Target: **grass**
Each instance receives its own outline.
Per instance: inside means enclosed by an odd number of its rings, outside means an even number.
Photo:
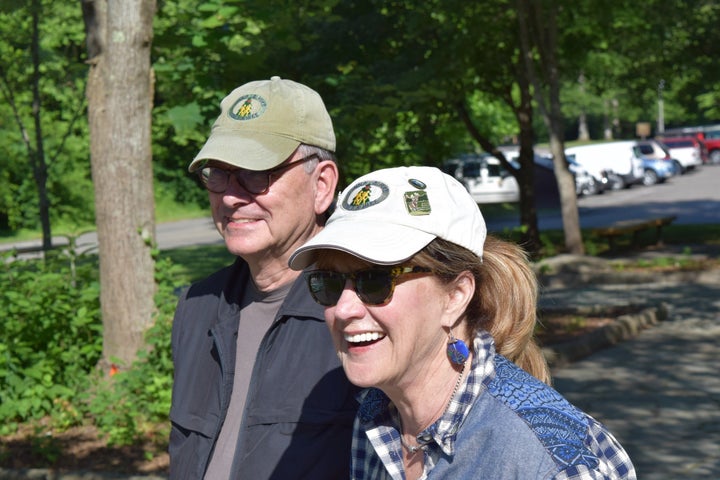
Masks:
[[[180,204],[167,196],[160,195],[156,195],[155,201],[156,223],[163,223],[189,219],[194,218],[206,217],[208,214],[208,206]]]
[[[181,274],[190,279],[190,282],[194,282],[204,278],[216,271],[232,263],[235,257],[228,252],[224,244],[219,245],[199,246],[187,247],[165,250],[160,253],[160,257],[170,258],[173,264],[178,266]]]
[[[702,224],[704,225],[671,225],[663,228],[663,241],[666,246],[673,246],[682,250],[683,255],[691,255],[695,250],[707,247],[720,247],[720,225]],[[621,253],[633,250],[632,235],[627,235],[618,239],[614,252],[610,252],[606,241],[593,236],[590,230],[585,230],[582,237],[588,242],[593,242],[597,249],[597,256],[607,253]],[[650,247],[654,245],[655,239],[655,231],[649,230],[640,233],[637,239],[639,247]]]

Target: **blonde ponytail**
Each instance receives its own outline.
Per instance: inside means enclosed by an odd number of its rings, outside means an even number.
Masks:
[[[449,281],[463,271],[471,271],[476,279],[476,292],[466,311],[467,323],[467,339],[472,339],[480,328],[493,335],[498,352],[543,382],[551,384],[549,369],[540,349],[533,337],[537,316],[537,279],[531,268],[526,253],[517,245],[488,235],[485,242],[482,262],[474,253],[452,243],[437,238],[415,256],[415,262],[432,268],[438,276]]]

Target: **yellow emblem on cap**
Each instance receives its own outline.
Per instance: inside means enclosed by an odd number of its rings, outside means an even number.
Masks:
[[[377,181],[366,181],[351,187],[351,189],[344,194],[344,198],[342,204],[343,208],[350,211],[361,210],[379,203],[385,200],[389,194],[389,190],[388,186],[381,182]]]
[[[228,115],[235,120],[250,120],[258,117],[264,113],[267,107],[267,103],[265,99],[259,95],[255,94],[250,94],[239,97],[228,111]]]

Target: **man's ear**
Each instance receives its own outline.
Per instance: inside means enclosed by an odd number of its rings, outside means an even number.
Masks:
[[[339,178],[339,172],[336,163],[329,160],[319,161],[315,174],[315,187],[316,191],[315,202],[315,214],[320,215],[327,211],[335,200],[334,198]]]
[[[443,319],[443,326],[451,328],[456,326],[458,319],[463,317],[467,308],[475,293],[475,279],[470,271],[464,271],[457,276],[447,287],[447,295],[446,314]]]

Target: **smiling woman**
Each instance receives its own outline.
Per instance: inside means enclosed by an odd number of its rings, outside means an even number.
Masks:
[[[575,407],[549,386],[549,370],[532,334],[536,325],[537,282],[524,252],[516,245],[487,236],[486,224],[473,198],[458,181],[433,167],[402,167],[376,171],[354,181],[345,191],[325,228],[291,255],[291,268],[318,267],[305,273],[312,297],[325,308],[325,319],[349,381],[363,388],[361,407],[355,419],[351,477],[360,479],[423,478],[431,472],[438,478],[589,478],[598,474],[606,478],[636,478],[633,466],[624,450],[602,425]]]

